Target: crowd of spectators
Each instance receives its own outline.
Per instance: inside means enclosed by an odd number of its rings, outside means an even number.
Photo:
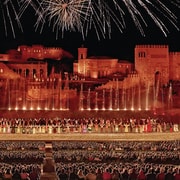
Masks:
[[[179,167],[169,165],[147,164],[138,164],[128,163],[124,164],[106,163],[91,163],[87,164],[81,163],[73,163],[69,164],[59,163],[58,162],[56,171],[58,176],[60,180],[113,180],[179,180],[180,176],[180,172]]]
[[[39,180],[40,175],[41,171],[41,167],[40,165],[35,163],[35,162],[32,164],[11,163],[13,164],[6,163],[2,163],[1,161],[0,166],[0,180]]]
[[[127,163],[125,162],[144,163],[159,163],[164,164],[168,163],[173,164],[178,164],[180,160],[179,156],[180,156],[179,149],[180,151],[179,141],[149,142],[143,142],[126,141],[122,142],[82,142],[78,143],[70,142],[68,144],[65,142],[53,142],[53,152],[54,158],[56,162],[99,162],[103,163],[108,162],[122,162]]]
[[[161,175],[163,176],[162,180],[179,180],[180,176],[180,140],[173,141],[123,141],[104,141],[100,142],[92,141],[52,141],[52,154],[55,164],[55,170],[59,180],[77,180],[81,179],[92,180],[132,180],[130,179],[139,180],[148,180],[150,176],[154,176],[153,180],[161,180],[157,177]],[[0,141],[0,179],[6,177],[13,180],[20,180],[24,179],[29,180],[39,180],[42,172],[42,165],[45,154],[45,146],[46,142],[40,141],[32,142],[34,141]]]

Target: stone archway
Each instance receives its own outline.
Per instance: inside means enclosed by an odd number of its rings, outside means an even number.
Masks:
[[[158,71],[155,72],[154,83],[155,89],[159,88],[160,83],[161,79],[161,73]]]

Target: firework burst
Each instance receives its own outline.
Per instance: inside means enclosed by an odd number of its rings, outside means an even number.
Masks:
[[[19,27],[22,32],[23,30],[21,24],[20,19],[18,15],[18,11],[17,13],[19,6],[20,8],[20,4],[17,2],[13,0],[1,0],[0,3],[0,9],[1,9],[0,13],[0,17],[2,20],[0,24],[3,28],[4,26],[4,30],[6,37],[10,32],[12,33],[14,38],[15,38],[15,29],[16,27],[14,26],[18,26],[18,29]]]
[[[107,33],[110,38],[111,30],[111,23],[115,24],[121,32],[124,27],[119,19],[110,7],[105,1],[99,0],[97,2],[94,0],[45,0],[40,2],[39,0],[34,1],[30,0],[21,0],[23,3],[20,15],[21,17],[28,6],[32,6],[38,16],[35,26],[35,30],[40,29],[40,32],[42,32],[45,25],[48,21],[49,26],[51,26],[54,32],[56,32],[57,39],[60,31],[63,38],[65,31],[73,31],[80,32],[83,38],[84,39],[88,34],[89,30],[94,28],[99,40],[101,35],[105,38]]]
[[[109,1],[101,0],[20,0],[24,3],[21,9],[21,16],[30,4],[35,11],[38,16],[35,26],[37,31],[40,27],[40,32],[42,32],[45,25],[48,21],[49,26],[52,27],[53,31],[56,32],[56,37],[58,37],[60,31],[64,37],[64,31],[76,31],[81,33],[84,39],[88,34],[91,29],[94,29],[99,40],[101,37],[105,38],[107,34],[110,39],[112,32],[112,27],[116,27],[122,34],[127,27],[127,17],[131,17],[130,18],[142,36],[145,36],[145,30],[149,25],[149,19],[159,28],[162,33],[166,36],[168,35],[169,31],[167,24],[172,26],[179,31],[178,20],[176,16],[173,12],[174,8],[179,9],[180,5],[180,1],[178,0],[169,1],[159,0],[113,0]]]
[[[91,0],[75,0],[77,1],[71,0],[54,0],[56,1],[50,0],[45,0],[44,2],[43,0],[42,6],[44,10],[43,13],[43,17],[46,17],[50,23],[50,25],[51,23],[54,31],[55,29],[57,33],[60,29],[63,37],[64,30],[65,31],[76,31],[81,32],[81,33],[84,37],[84,25],[88,18],[92,13],[92,5]]]

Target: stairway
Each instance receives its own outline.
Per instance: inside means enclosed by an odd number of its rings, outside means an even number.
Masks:
[[[41,175],[40,180],[58,180],[58,178],[56,174],[55,162],[54,162],[52,150],[52,142],[48,141],[47,143],[46,141],[45,150],[45,156],[41,171]]]

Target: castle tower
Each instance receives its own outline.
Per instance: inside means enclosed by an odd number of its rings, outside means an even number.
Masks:
[[[78,60],[82,59],[86,59],[87,57],[87,51],[88,49],[83,47],[79,47],[81,48],[78,48]]]
[[[160,85],[167,84],[169,80],[169,49],[167,45],[137,45],[135,48],[135,68],[141,78],[141,82],[145,83],[143,84],[149,83],[149,85],[154,85],[156,82],[158,77],[158,81],[162,84]]]

